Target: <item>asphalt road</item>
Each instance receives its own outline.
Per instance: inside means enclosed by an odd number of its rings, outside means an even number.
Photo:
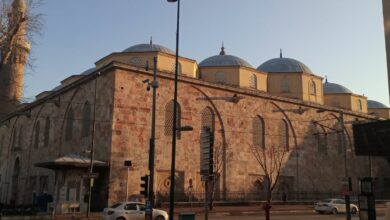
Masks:
[[[336,215],[324,215],[316,214],[312,213],[314,214],[293,214],[289,215],[281,214],[282,215],[277,214],[271,215],[271,220],[346,220],[346,216],[342,214]],[[209,215],[209,220],[265,220],[265,219],[264,215],[242,215],[238,216],[222,215],[211,215],[210,217]],[[383,220],[384,218],[384,214],[380,212],[377,216],[377,220]],[[205,216],[201,215],[197,215],[195,220],[203,220]],[[357,215],[352,215],[352,220],[359,220],[359,216]]]

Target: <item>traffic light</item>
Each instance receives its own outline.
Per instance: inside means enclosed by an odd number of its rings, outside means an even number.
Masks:
[[[208,127],[203,127],[201,131],[200,140],[200,150],[201,148],[200,157],[200,174],[204,176],[209,176],[214,173],[213,172],[213,147],[214,137],[212,132],[210,128]]]
[[[148,196],[149,180],[149,176],[147,175],[143,175],[145,176],[141,176],[141,183],[140,185],[142,189],[140,192],[140,194],[144,195],[145,198],[149,197]]]

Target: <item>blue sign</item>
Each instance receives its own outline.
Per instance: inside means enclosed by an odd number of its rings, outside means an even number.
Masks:
[[[147,214],[152,214],[152,206],[150,201],[146,201],[146,205],[145,210]]]

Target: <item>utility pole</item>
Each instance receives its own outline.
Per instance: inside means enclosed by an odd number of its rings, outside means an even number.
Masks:
[[[97,90],[97,81],[100,74],[100,72],[97,72],[95,78],[95,83],[94,100],[94,104],[93,121],[91,146],[90,155],[90,163],[89,182],[89,194],[88,198],[87,215],[88,220],[90,216],[91,202],[92,192],[92,188],[94,183],[93,170],[94,152],[95,144],[95,140],[96,120],[96,114]]]
[[[175,66],[175,71],[174,86],[173,111],[172,142],[172,149],[171,164],[170,177],[169,210],[169,220],[173,220],[174,214],[174,206],[175,186],[174,188],[175,183],[175,179],[176,149],[176,140],[178,129],[177,124],[177,120],[179,120],[177,117],[177,107],[178,85],[178,70],[179,60],[178,62],[179,56],[179,30],[180,24],[179,26],[180,16],[180,0],[166,0],[169,2],[177,2],[177,12],[176,35],[176,43]]]
[[[348,185],[348,191],[343,193],[345,193],[345,198],[346,214],[346,218],[347,220],[351,220],[350,203],[350,195],[349,195],[352,190],[352,186],[351,179],[348,175],[348,171],[347,154],[347,148],[345,142],[345,136],[344,132],[345,128],[344,121],[344,116],[342,111],[339,111],[340,115],[339,122],[340,126],[340,131],[342,135],[341,142],[344,152],[344,167],[345,179],[346,183],[343,183]]]
[[[152,105],[152,109],[151,132],[150,141],[149,158],[149,174],[150,180],[148,188],[148,201],[146,202],[145,219],[152,219],[153,210],[155,197],[154,194],[154,170],[155,148],[155,135],[156,113],[156,98],[157,88],[159,87],[157,79],[157,57],[153,57],[153,67],[154,65],[153,74],[153,79],[151,82],[148,80],[143,80],[145,81],[143,82],[148,84],[147,90],[149,91],[151,86],[153,90]]]

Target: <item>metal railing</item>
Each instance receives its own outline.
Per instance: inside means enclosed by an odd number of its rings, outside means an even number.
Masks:
[[[225,194],[221,193],[214,193],[213,201],[218,202],[261,202],[266,200],[265,196],[261,193],[245,192],[230,192]],[[303,202],[315,202],[323,199],[336,198],[341,198],[344,196],[339,192],[301,192],[299,193],[291,192],[286,194],[286,201]],[[175,202],[204,202],[205,198],[204,192],[194,192],[190,193],[175,193]],[[156,197],[158,203],[165,203],[169,201],[169,196],[164,194],[158,193]],[[283,193],[276,192],[272,194],[272,201],[279,202],[283,201]],[[390,195],[378,194],[375,198],[383,200],[390,199]],[[351,201],[358,201],[358,192],[351,193]]]

